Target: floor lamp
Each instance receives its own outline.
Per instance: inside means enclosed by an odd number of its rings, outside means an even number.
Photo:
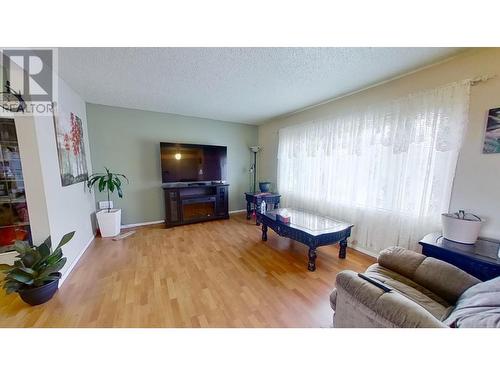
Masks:
[[[259,146],[251,146],[250,149],[252,151],[254,155],[254,159],[253,164],[251,168],[251,173],[253,170],[253,193],[257,192],[256,191],[256,163],[257,157],[256,159],[257,154],[262,148]]]

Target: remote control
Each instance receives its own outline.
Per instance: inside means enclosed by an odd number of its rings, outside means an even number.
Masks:
[[[373,285],[377,286],[385,292],[389,292],[392,290],[383,284],[364,275],[365,274],[358,273],[358,276],[367,281]]]

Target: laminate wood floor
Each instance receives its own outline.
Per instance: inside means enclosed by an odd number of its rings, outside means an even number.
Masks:
[[[332,313],[329,304],[329,295],[334,286],[336,273],[347,268],[361,272],[376,259],[348,248],[347,259],[338,259],[338,246],[319,247],[316,272],[307,271],[307,247],[291,240],[280,237],[269,229],[267,242],[262,242],[260,228],[242,214],[233,214],[229,220],[215,221],[167,229],[160,226],[138,228],[134,235],[120,241],[98,238],[93,242],[53,299],[44,305],[33,307],[24,304],[16,294],[7,296],[0,290],[0,327],[326,327],[330,326]]]

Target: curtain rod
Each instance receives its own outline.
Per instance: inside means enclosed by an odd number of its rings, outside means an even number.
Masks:
[[[470,79],[470,82],[471,86],[474,86],[483,82],[496,78],[498,76],[495,74],[489,74],[487,75],[477,76],[477,77]]]

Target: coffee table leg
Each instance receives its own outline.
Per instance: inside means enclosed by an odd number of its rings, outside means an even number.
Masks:
[[[267,241],[267,232],[268,228],[266,224],[262,224],[262,241]]]
[[[342,259],[346,258],[347,243],[347,239],[346,239],[339,241],[339,258]]]
[[[247,214],[246,218],[248,221],[251,217],[251,205],[249,201],[247,201]]]
[[[311,271],[315,271],[316,267],[315,263],[317,255],[316,251],[316,247],[312,247],[312,245],[309,249],[308,258],[308,270]]]

